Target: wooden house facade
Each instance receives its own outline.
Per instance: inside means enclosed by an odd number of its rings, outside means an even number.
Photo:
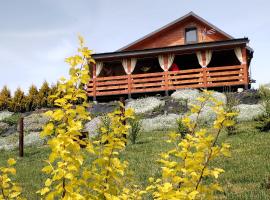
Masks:
[[[93,55],[96,63],[91,69],[92,78],[88,85],[87,89],[89,97],[93,97],[119,95],[128,95],[129,97],[133,94],[156,92],[165,92],[172,91],[183,88],[196,88],[237,87],[248,88],[250,85],[249,67],[253,56],[253,50],[247,45],[249,41],[248,38],[234,38],[197,15],[192,12],[184,16],[136,41],[114,52],[102,53]]]

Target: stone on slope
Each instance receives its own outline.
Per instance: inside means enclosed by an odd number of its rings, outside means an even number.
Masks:
[[[142,114],[153,111],[155,109],[161,106],[164,106],[165,104],[165,102],[155,97],[148,97],[146,98],[138,99],[129,101],[126,106],[126,108],[132,108],[136,114]]]
[[[49,119],[50,118],[46,117],[43,113],[34,113],[24,118],[24,127],[25,131],[35,132],[40,131],[42,130],[44,125],[48,123]]]
[[[143,130],[147,132],[157,130],[167,130],[172,129],[177,127],[177,125],[176,121],[180,116],[181,115],[173,114],[169,114],[167,115],[160,115],[156,117],[152,118],[142,119],[142,126]]]
[[[264,107],[260,104],[248,105],[250,104],[241,104],[235,107],[239,110],[239,114],[237,118],[240,121],[249,121],[254,119],[260,115],[263,114],[264,110]]]
[[[13,115],[13,113],[8,111],[0,111],[0,121]]]
[[[171,95],[172,98],[175,99],[183,99],[188,100],[189,104],[191,102],[197,101],[195,100],[199,97],[200,93],[199,90],[195,89],[180,89],[182,90],[177,90],[173,93]]]
[[[102,123],[101,116],[94,118],[90,121],[88,122],[84,125],[84,130],[82,131],[88,132],[89,138],[90,138],[94,137],[98,135],[98,131],[99,127],[101,124]]]

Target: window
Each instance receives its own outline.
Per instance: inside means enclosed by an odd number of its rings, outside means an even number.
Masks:
[[[197,28],[193,27],[191,28],[186,28],[185,31],[185,42],[188,43],[196,43],[198,41],[197,34]]]

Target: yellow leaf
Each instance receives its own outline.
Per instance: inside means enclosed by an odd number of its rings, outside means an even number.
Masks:
[[[51,185],[52,181],[52,180],[48,178],[45,182],[45,186],[48,187]]]
[[[15,165],[13,164],[17,164],[16,163],[15,159],[11,158],[9,158],[7,162],[10,166]]]

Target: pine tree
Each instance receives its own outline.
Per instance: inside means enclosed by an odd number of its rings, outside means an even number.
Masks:
[[[24,93],[20,88],[17,88],[17,89],[14,94],[14,97],[12,98],[11,103],[9,109],[10,111],[15,112],[24,112],[25,110],[26,105],[25,107],[25,105],[26,101]]]
[[[39,108],[46,107],[48,107],[48,97],[50,93],[50,89],[49,85],[47,81],[44,81],[42,86],[41,87],[39,91],[39,95],[38,102],[39,102],[38,104]]]
[[[11,99],[11,95],[10,91],[6,85],[5,85],[2,89],[0,93],[0,110],[4,110],[9,108],[8,107],[10,103]]]
[[[39,93],[37,87],[35,85],[31,85],[28,92],[28,96],[26,98],[26,111],[31,111],[35,110],[38,106],[38,101]]]
[[[57,93],[57,84],[52,84],[50,90],[48,100],[47,98],[48,103],[48,107],[54,107],[54,102],[55,98],[52,98],[49,96],[54,95]]]

